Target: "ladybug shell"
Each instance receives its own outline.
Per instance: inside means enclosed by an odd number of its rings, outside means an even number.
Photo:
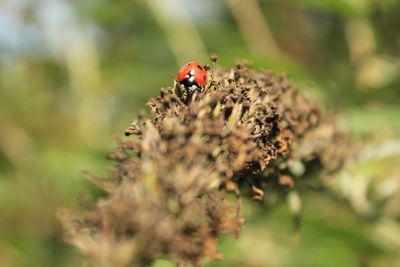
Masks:
[[[178,82],[186,87],[198,86],[199,87],[204,87],[207,81],[207,73],[205,69],[200,63],[196,62],[193,61],[186,64],[182,67],[181,68],[178,73],[177,80]]]

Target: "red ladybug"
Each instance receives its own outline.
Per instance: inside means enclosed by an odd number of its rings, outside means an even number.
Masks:
[[[200,63],[193,61],[188,63],[181,67],[178,73],[177,78],[177,82],[185,88],[191,93],[195,90],[198,89],[203,89],[207,81],[207,74],[206,70]]]

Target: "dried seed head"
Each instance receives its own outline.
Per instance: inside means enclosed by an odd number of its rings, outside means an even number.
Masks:
[[[210,71],[211,82],[207,90],[193,94],[191,98],[183,101],[179,91],[172,87],[165,88],[159,97],[150,100],[147,104],[151,112],[150,118],[134,120],[126,131],[126,135],[135,135],[139,138],[121,141],[115,152],[109,156],[116,163],[106,184],[90,175],[90,179],[110,194],[104,199],[98,200],[96,206],[78,217],[64,212],[61,219],[69,233],[68,240],[88,256],[94,265],[130,266],[150,262],[159,257],[169,257],[180,263],[191,262],[197,266],[204,258],[220,259],[217,249],[218,235],[222,232],[237,233],[244,221],[240,214],[240,206],[223,200],[226,192],[233,192],[239,197],[241,188],[249,186],[256,200],[261,201],[266,187],[284,191],[295,186],[298,181],[291,178],[306,174],[309,166],[317,161],[327,170],[334,170],[341,166],[348,153],[345,135],[337,131],[333,121],[324,116],[317,105],[298,93],[286,77],[269,71],[256,72],[244,61],[229,70],[214,68]],[[304,166],[302,172],[291,173],[292,161]],[[216,56],[211,61],[216,62]]]

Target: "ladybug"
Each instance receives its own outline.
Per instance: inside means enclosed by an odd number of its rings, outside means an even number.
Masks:
[[[188,63],[181,67],[179,71],[177,76],[177,80],[178,84],[182,86],[191,94],[197,89],[202,90],[204,87],[207,81],[207,72],[205,68],[200,63],[193,61]]]

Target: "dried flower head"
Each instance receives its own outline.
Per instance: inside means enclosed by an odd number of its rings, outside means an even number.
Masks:
[[[345,143],[341,149],[331,149],[332,143],[341,138],[332,121],[323,116],[318,105],[298,93],[286,77],[270,71],[255,72],[247,63],[239,63],[228,71],[217,67],[208,70],[211,80],[203,92],[195,92],[189,102],[183,102],[172,87],[163,88],[159,97],[150,100],[147,105],[151,111],[150,118],[134,120],[125,133],[130,138],[120,142],[115,152],[109,156],[115,163],[108,180],[103,180],[88,176],[95,184],[108,193],[107,197],[97,200],[95,207],[80,214],[62,212],[60,217],[68,231],[67,239],[86,255],[93,266],[143,266],[158,258],[168,258],[183,266],[190,262],[199,267],[203,259],[218,259],[222,256],[217,251],[218,236],[222,233],[237,233],[244,222],[238,204],[227,201],[224,197],[228,192],[235,192],[238,196],[242,187],[248,186],[253,192],[253,199],[262,200],[266,185],[274,184],[279,188],[289,189],[295,187],[294,176],[303,176],[305,172],[293,172],[293,162],[299,162],[305,166],[310,162],[320,161],[319,167],[332,171],[341,166],[346,156]]]

